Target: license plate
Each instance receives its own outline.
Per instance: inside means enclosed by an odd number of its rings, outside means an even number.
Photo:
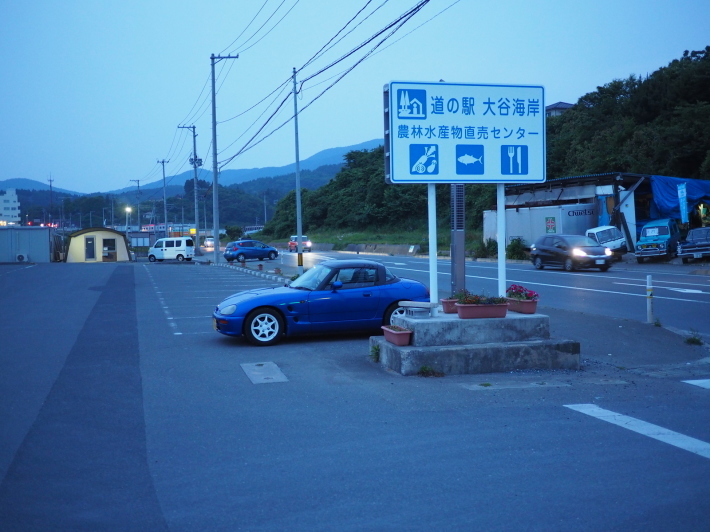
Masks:
[[[702,257],[702,253],[693,253],[693,258],[696,259],[701,259]]]
[[[213,320],[213,327],[216,332],[218,330],[217,323],[216,319],[214,317]]]
[[[599,259],[594,262],[598,265],[601,265],[605,263],[605,260],[601,259]]]

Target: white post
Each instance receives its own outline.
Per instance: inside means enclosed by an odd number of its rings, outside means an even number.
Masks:
[[[653,294],[652,277],[651,275],[647,275],[646,291],[647,295],[646,294],[647,300],[647,323],[654,323],[653,310]]]
[[[505,198],[504,183],[497,183],[497,221],[498,265],[498,297],[504,297],[506,293],[506,225]]]
[[[437,256],[436,197],[434,183],[428,183],[428,218],[429,240],[429,271],[430,301],[437,304],[439,300],[438,287]],[[437,307],[431,308],[431,316],[434,317],[437,315]]]

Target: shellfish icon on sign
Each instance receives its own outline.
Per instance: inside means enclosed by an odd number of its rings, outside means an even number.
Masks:
[[[465,144],[461,145],[456,145],[456,175],[483,175],[485,171],[484,158],[484,145],[474,145]]]
[[[410,174],[438,174],[438,146],[429,144],[411,144],[409,149],[410,155]]]

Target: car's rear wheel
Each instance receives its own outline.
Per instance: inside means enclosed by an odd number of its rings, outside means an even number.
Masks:
[[[567,258],[564,263],[564,269],[569,272],[573,271],[575,270],[575,266],[573,261],[569,258]]]
[[[259,346],[266,346],[273,345],[279,342],[284,331],[283,321],[278,312],[268,309],[256,309],[249,314],[245,321],[244,333],[247,339],[251,344]]]
[[[236,260],[239,262],[244,262],[245,260],[245,255],[242,253],[241,253],[237,255]]]
[[[184,261],[184,256],[180,254],[178,255],[177,255],[176,259],[180,262]]]
[[[155,262],[156,261],[156,257],[153,255],[149,255],[148,259],[150,263],[151,262]]]
[[[397,301],[395,302],[386,310],[383,319],[383,325],[392,325],[392,316],[404,316],[406,312],[404,308],[399,306]]]
[[[544,268],[544,265],[541,258],[540,257],[536,257],[533,264],[536,269],[540,270]]]
[[[272,251],[271,251],[268,256],[269,260],[274,260],[278,257],[277,256],[276,252]]]

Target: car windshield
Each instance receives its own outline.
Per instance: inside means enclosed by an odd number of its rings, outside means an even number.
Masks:
[[[290,283],[290,287],[293,288],[307,290],[315,290],[331,273],[332,269],[326,266],[319,264],[309,269],[296,279]]]
[[[645,227],[642,232],[642,236],[647,237],[654,237],[662,235],[669,235],[669,228],[666,226],[657,226],[655,227]]]
[[[599,244],[590,238],[585,236],[572,236],[566,237],[568,244],[573,247],[587,247],[598,246]]]
[[[616,227],[597,232],[597,238],[601,244],[622,238],[620,231]]]

